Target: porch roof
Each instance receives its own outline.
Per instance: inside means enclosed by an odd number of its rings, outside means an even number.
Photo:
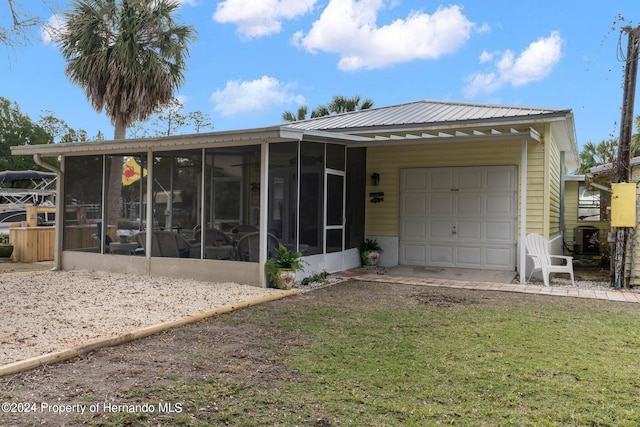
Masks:
[[[524,137],[540,141],[539,126],[549,125],[561,150],[569,153],[566,159],[568,167],[578,167],[578,152],[572,110],[434,101],[418,101],[409,103],[328,116],[268,127],[260,128],[165,137],[65,144],[11,146],[12,154],[47,156],[155,151],[200,148],[204,145],[244,145],[262,142],[308,141],[317,142],[336,142],[359,146],[394,144],[401,145],[431,143],[445,143],[502,139],[520,139]]]

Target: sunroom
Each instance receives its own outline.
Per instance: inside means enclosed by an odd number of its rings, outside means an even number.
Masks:
[[[359,266],[358,248],[364,237],[366,148],[346,146],[362,138],[323,132],[287,130],[279,126],[252,130],[149,139],[39,146],[35,159],[46,167],[46,156],[60,156],[62,167],[58,170],[57,209],[64,214],[56,224],[56,267],[64,270],[90,269],[229,282],[266,286],[263,265],[280,244],[302,253],[307,264],[304,274],[323,271],[334,272]],[[14,152],[33,150],[28,147],[14,147]]]

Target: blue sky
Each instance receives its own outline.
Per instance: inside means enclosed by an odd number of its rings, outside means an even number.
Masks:
[[[573,109],[579,145],[619,136],[620,107],[622,99],[623,65],[620,52],[626,52],[627,36],[621,37],[620,27],[640,24],[640,1],[626,0],[595,2],[545,0],[523,3],[499,0],[463,1],[454,3],[420,0],[183,0],[179,13],[182,22],[195,26],[199,39],[191,46],[185,85],[175,94],[184,105],[184,112],[200,111],[209,115],[216,131],[279,125],[283,111],[296,111],[300,105],[308,105],[310,109],[329,102],[334,95],[370,97],[378,107],[424,99]],[[56,46],[38,31],[28,46],[4,50],[4,65],[0,67],[1,95],[18,103],[22,111],[36,120],[47,109],[76,129],[85,129],[91,137],[101,130],[109,140],[114,131],[105,113],[95,113],[81,89],[71,84],[64,75],[64,63]],[[640,96],[636,96],[635,116],[640,114]],[[38,11],[45,20],[51,16],[51,10]],[[22,1],[30,7],[43,7],[40,3]],[[627,22],[616,21],[619,13]],[[60,2],[59,10],[65,10],[65,2]]]

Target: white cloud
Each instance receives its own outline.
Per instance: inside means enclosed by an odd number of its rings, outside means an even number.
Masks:
[[[180,2],[181,7],[182,5],[195,6],[198,4],[197,0],[178,0],[179,4]]]
[[[211,98],[214,104],[214,112],[223,116],[232,116],[246,114],[252,114],[264,111],[270,109],[275,106],[280,106],[295,103],[299,105],[305,104],[304,96],[294,93],[295,84],[290,83],[286,84],[280,83],[277,79],[264,75],[260,79],[249,81],[228,81],[223,89],[218,90],[212,94]]]
[[[40,29],[40,36],[41,40],[45,45],[49,45],[54,43],[57,36],[60,32],[64,30],[65,25],[66,21],[61,16],[53,14],[47,21]]]
[[[554,67],[561,59],[563,40],[558,32],[554,31],[549,36],[533,42],[516,58],[513,52],[509,50],[502,53],[490,53],[483,51],[479,59],[480,63],[485,63],[497,58],[493,65],[495,69],[487,72],[470,75],[467,79],[467,84],[464,90],[466,96],[471,98],[480,93],[492,93],[506,85],[517,87],[545,78],[551,73]]]
[[[378,12],[390,1],[384,0],[331,0],[325,9],[306,36],[301,32],[294,34],[294,42],[311,53],[319,51],[339,53],[340,57],[338,67],[343,70],[369,69],[386,67],[394,64],[416,60],[435,59],[455,51],[469,40],[474,24],[463,14],[461,6],[440,7],[432,14],[412,11],[405,19],[397,19],[386,25],[378,26],[376,22]]]
[[[244,37],[248,39],[261,37],[277,33],[281,31],[283,20],[290,20],[310,12],[317,0],[226,0],[218,3],[213,19],[219,23],[231,23],[237,25],[237,31]]]

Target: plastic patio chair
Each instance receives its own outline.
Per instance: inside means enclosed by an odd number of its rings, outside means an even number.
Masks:
[[[526,246],[528,254],[533,259],[534,267],[529,277],[529,280],[534,272],[538,271],[542,272],[545,287],[549,285],[549,277],[551,273],[566,273],[570,274],[572,283],[575,287],[573,267],[573,257],[556,255],[551,255],[549,251],[549,241],[545,239],[540,235],[535,233],[530,233],[526,239]],[[553,264],[553,259],[558,259],[565,264]]]

